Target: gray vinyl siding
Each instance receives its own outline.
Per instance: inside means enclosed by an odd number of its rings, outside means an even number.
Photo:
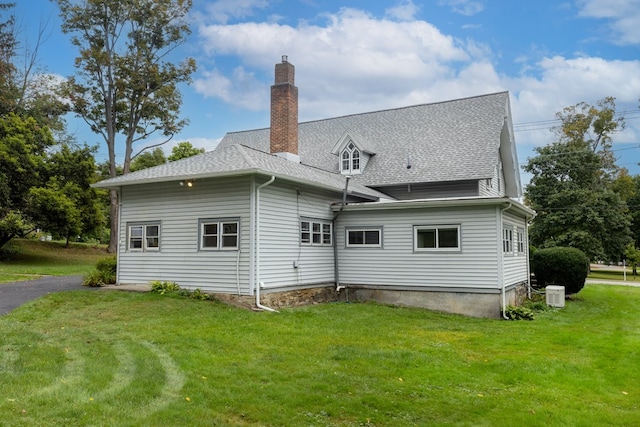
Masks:
[[[408,184],[379,187],[374,188],[398,200],[424,199],[441,198],[468,197],[479,196],[478,184],[478,180],[466,180],[462,181],[429,183]]]
[[[423,288],[494,289],[500,288],[498,270],[498,257],[496,209],[493,207],[441,208],[368,211],[351,211],[343,213],[339,220],[337,239],[339,254],[339,272],[341,284],[414,289]],[[413,233],[413,225],[459,225],[461,236],[461,252],[414,252]],[[383,227],[383,248],[345,248],[345,228],[362,226]]]
[[[480,180],[480,196],[487,197],[503,197],[505,194],[505,190],[504,186],[505,180],[503,171],[501,163],[498,163],[494,169],[494,173],[490,181],[484,180]]]
[[[508,226],[513,230],[514,236],[514,250],[512,254],[504,254],[503,259],[504,283],[508,286],[528,281],[528,240],[526,236],[526,224],[524,219],[516,216],[506,211],[502,216],[503,226]],[[517,252],[517,229],[519,228],[525,231],[525,238],[524,253]]]
[[[264,283],[264,289],[303,287],[334,282],[333,245],[300,245],[300,219],[332,221],[333,215],[329,205],[340,200],[340,194],[329,194],[312,190],[308,188],[283,184],[277,180],[273,184],[261,190],[260,225],[260,281]],[[293,267],[296,261],[298,268]]]
[[[215,292],[238,293],[238,278],[241,294],[249,293],[250,183],[250,179],[246,177],[211,181],[205,180],[196,181],[193,188],[184,187],[175,182],[127,186],[122,188],[121,203],[118,278],[120,284],[147,283],[154,280],[173,281],[181,286]],[[199,219],[232,218],[239,219],[239,250],[199,251]],[[151,221],[160,221],[160,251],[135,252],[127,250],[127,223],[144,223]]]

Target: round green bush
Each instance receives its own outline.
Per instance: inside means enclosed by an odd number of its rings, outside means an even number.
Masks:
[[[574,294],[579,292],[584,286],[589,268],[589,261],[585,253],[578,249],[567,247],[554,247],[536,250],[532,258],[532,267],[539,287],[544,287],[548,285],[556,285],[565,286],[565,294]]]

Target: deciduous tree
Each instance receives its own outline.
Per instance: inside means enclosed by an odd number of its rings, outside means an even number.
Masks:
[[[190,32],[186,16],[192,4],[192,0],[54,0],[59,6],[63,23],[62,30],[72,35],[72,43],[80,50],[76,61],[77,73],[67,81],[66,93],[72,104],[72,110],[85,120],[94,132],[102,136],[108,148],[110,176],[116,177],[116,146],[118,142],[124,145],[123,173],[129,173],[135,143],[154,135],[160,135],[168,140],[185,125],[187,121],[177,118],[182,100],[177,85],[188,80],[195,69],[195,61],[189,57],[181,61],[173,56],[175,48],[182,43]],[[111,190],[111,236],[109,250],[115,252],[117,240],[118,208],[117,192]]]
[[[568,246],[579,248],[592,259],[618,260],[630,240],[630,215],[626,205],[617,192],[613,191],[613,183],[619,172],[611,149],[612,133],[624,125],[624,121],[615,115],[615,103],[613,98],[605,98],[593,106],[583,103],[566,108],[556,115],[562,124],[555,129],[557,140],[546,146],[536,148],[537,156],[530,158],[523,169],[533,175],[525,193],[526,202],[538,213],[531,228],[530,238],[533,245],[541,247]]]
[[[174,161],[193,156],[206,152],[204,148],[200,148],[200,149],[193,147],[191,143],[187,141],[183,141],[185,142],[181,142],[172,148],[171,154],[168,158],[169,161]]]

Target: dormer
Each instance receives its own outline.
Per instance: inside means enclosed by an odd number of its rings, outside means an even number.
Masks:
[[[339,160],[339,169],[342,174],[349,175],[353,175],[362,173],[370,159],[375,153],[367,142],[362,137],[358,136],[352,131],[346,131],[334,146],[331,153],[338,156]]]

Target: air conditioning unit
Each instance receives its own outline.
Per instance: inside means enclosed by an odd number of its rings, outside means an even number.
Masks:
[[[551,285],[546,287],[546,304],[553,307],[565,307],[565,290],[564,286],[559,286]]]

